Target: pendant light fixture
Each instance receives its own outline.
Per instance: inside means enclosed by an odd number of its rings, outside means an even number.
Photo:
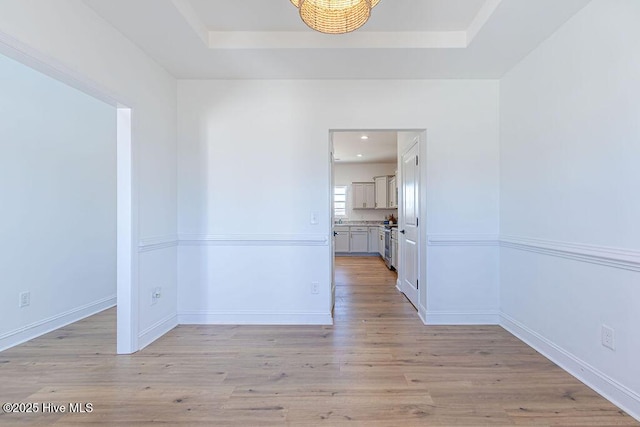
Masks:
[[[311,28],[317,31],[328,34],[342,34],[354,31],[366,23],[370,17],[372,8],[376,6],[380,0],[290,0],[294,5],[299,8],[300,15],[303,21]]]

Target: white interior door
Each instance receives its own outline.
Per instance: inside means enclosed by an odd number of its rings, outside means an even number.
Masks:
[[[419,184],[420,180],[419,171],[419,143],[417,142],[402,155],[402,199],[399,237],[401,249],[400,289],[417,309],[418,306],[419,270],[419,256],[420,252],[419,237]]]
[[[334,171],[334,153],[333,132],[330,132],[329,139],[329,145],[330,153],[329,151],[330,173],[330,219],[331,263],[331,312],[333,316],[335,305],[335,257],[336,247],[334,226],[335,220],[334,200],[335,196],[335,192],[334,188],[335,184]]]

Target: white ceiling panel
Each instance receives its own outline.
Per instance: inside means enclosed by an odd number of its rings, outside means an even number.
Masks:
[[[397,132],[393,131],[342,131],[333,133],[334,154],[334,158],[337,163],[393,163],[397,162]],[[362,138],[366,135],[366,139]]]

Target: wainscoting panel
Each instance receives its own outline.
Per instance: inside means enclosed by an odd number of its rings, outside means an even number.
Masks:
[[[426,268],[427,276],[427,289],[426,302],[421,300],[419,314],[426,325],[498,325],[499,299],[499,242],[497,234],[428,234],[428,239]]]

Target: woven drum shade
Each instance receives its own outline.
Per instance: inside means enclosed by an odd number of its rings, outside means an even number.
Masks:
[[[301,19],[311,28],[322,33],[333,34],[341,34],[353,31],[359,28],[366,23],[370,16],[372,8],[379,3],[380,0],[290,0],[294,5],[299,8]]]

